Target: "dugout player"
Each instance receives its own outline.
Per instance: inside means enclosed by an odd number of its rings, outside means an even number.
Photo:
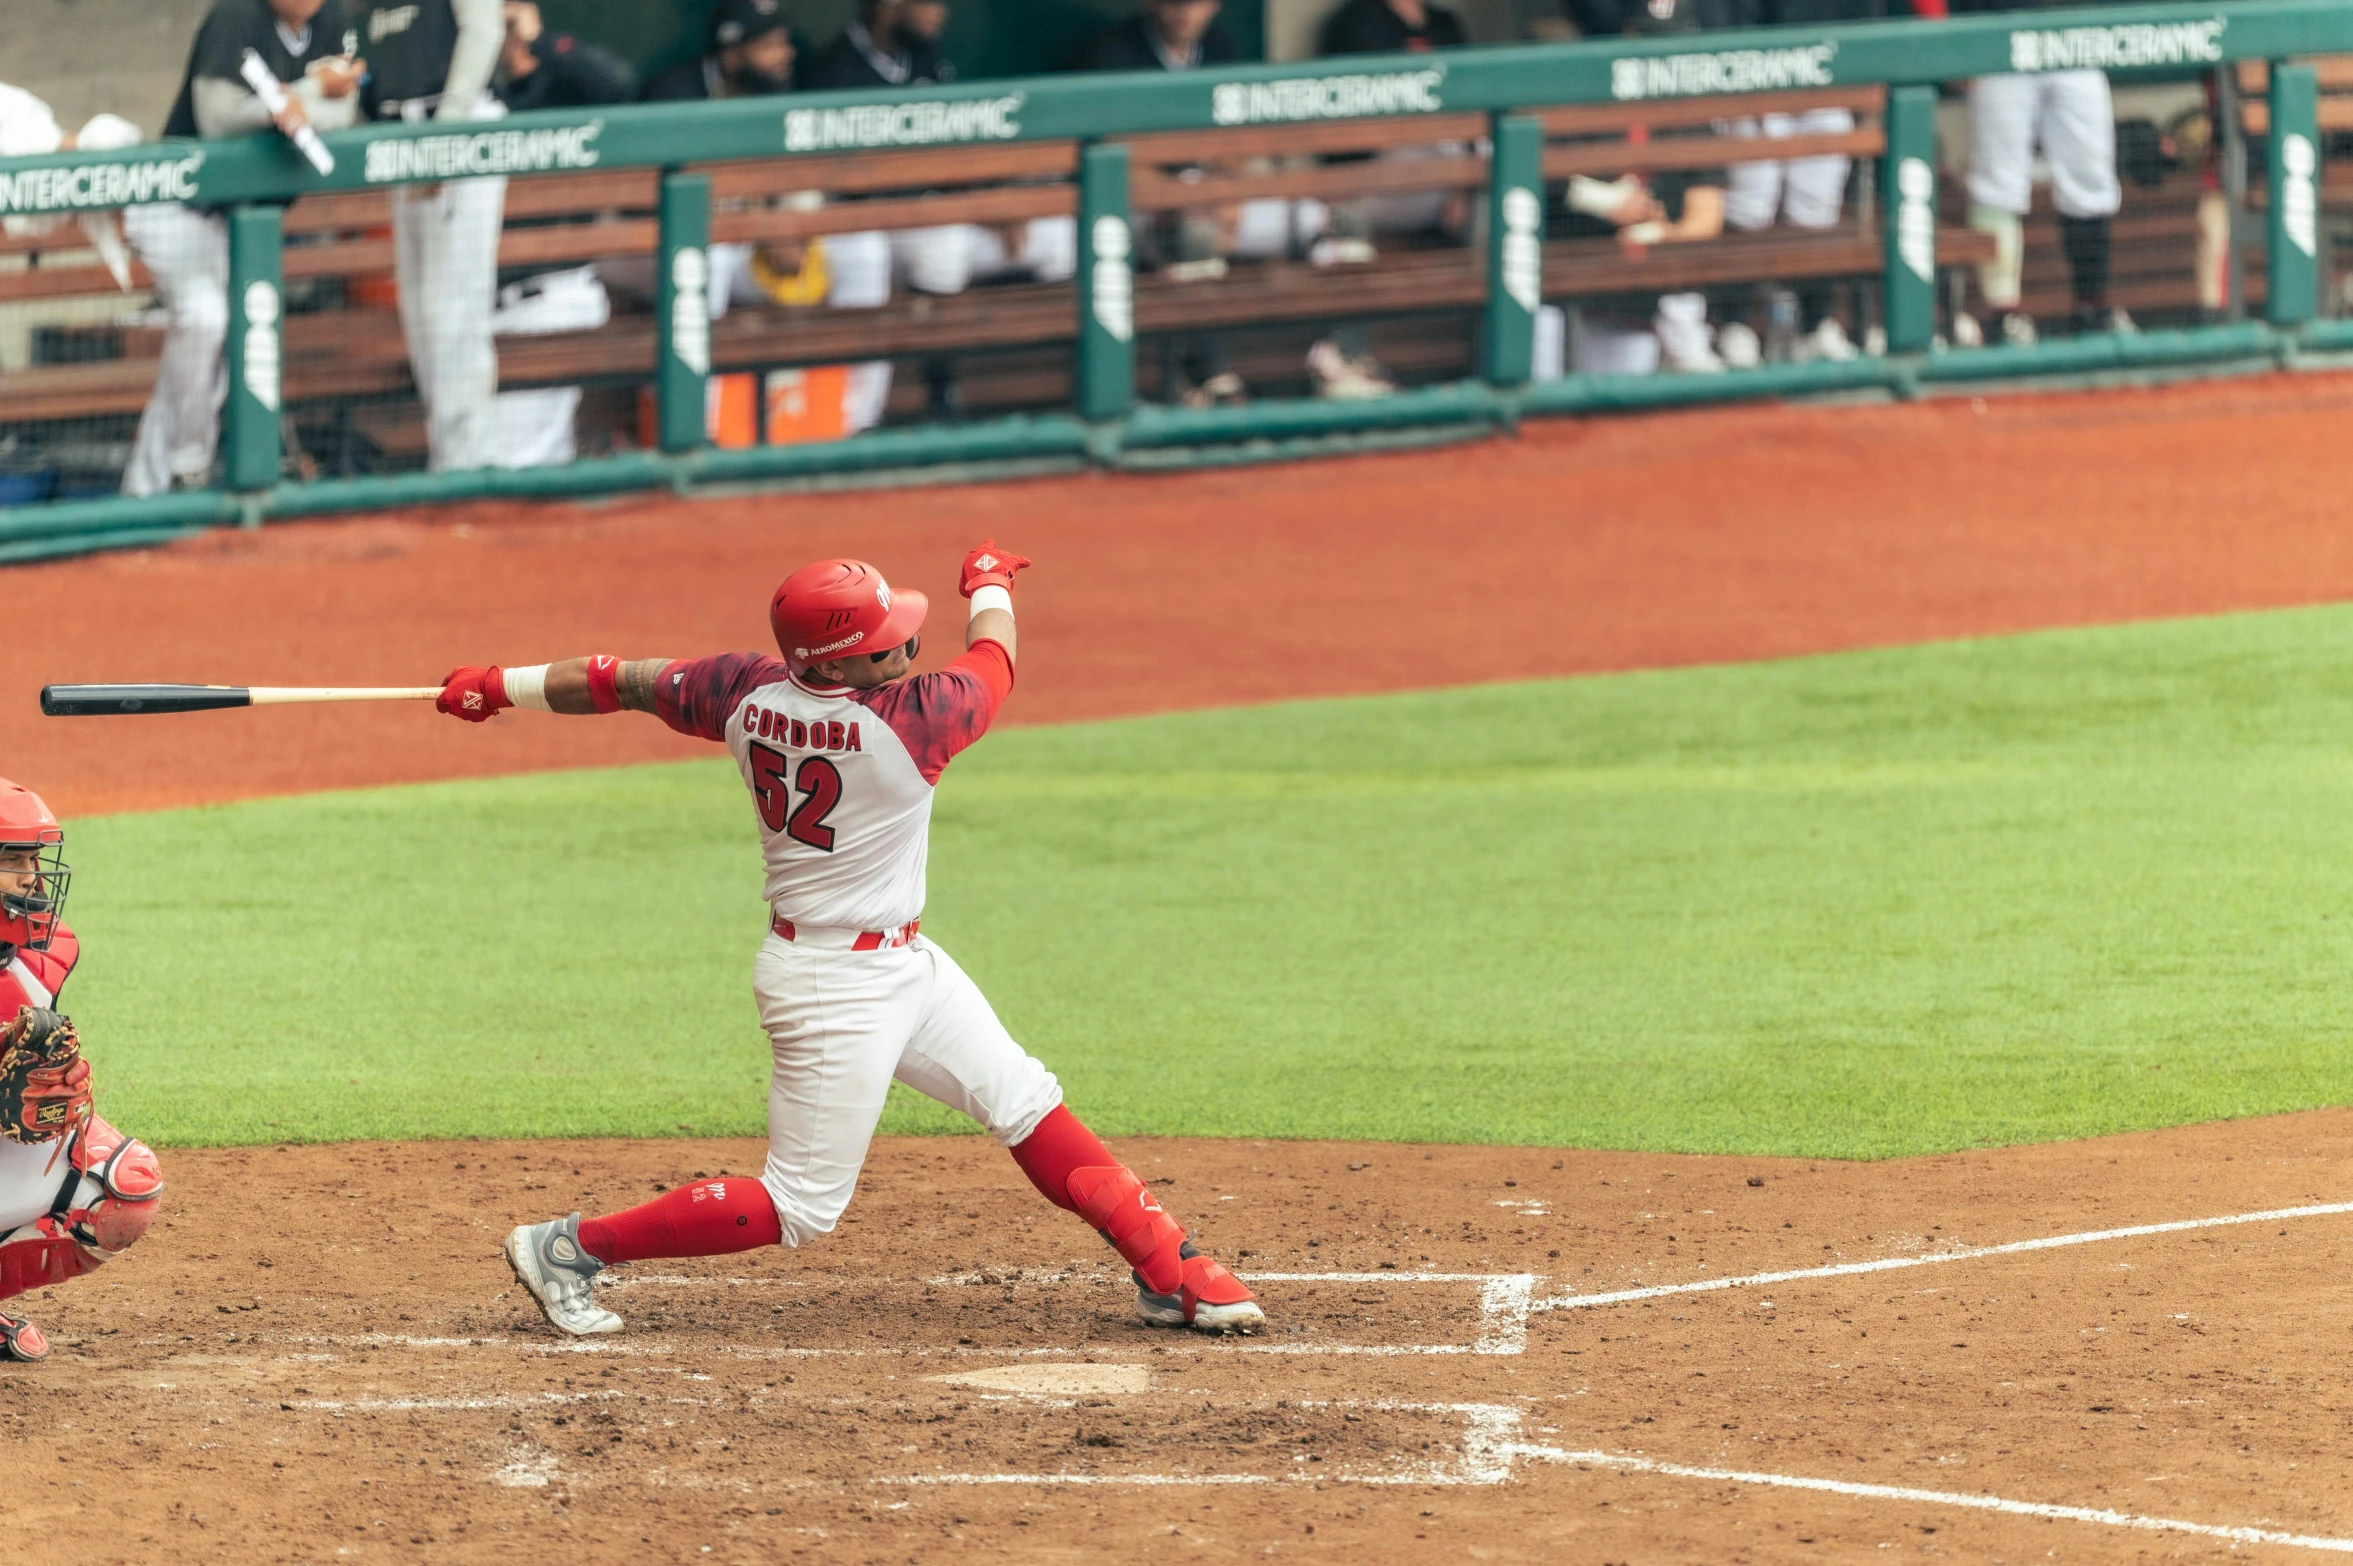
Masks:
[[[93,1112],[90,1079],[71,1022],[54,1009],[78,956],[78,942],[61,918],[71,873],[62,860],[63,830],[39,796],[0,778],[0,1300],[67,1281],[96,1269],[139,1239],[154,1219],[163,1185],[157,1158],[143,1143],[124,1137]],[[39,1327],[20,1317],[0,1311],[0,1358],[33,1362],[45,1357],[49,1347]]]
[[[2113,107],[2107,76],[2098,69],[2077,69],[2037,73],[2001,73],[1971,81],[1970,226],[1995,236],[1996,254],[1978,267],[1980,290],[2004,341],[2020,345],[2036,340],[2035,323],[2022,311],[2023,219],[2030,208],[2032,160],[2039,149],[2049,164],[2063,250],[2071,273],[2072,331],[2132,330],[2133,322],[2110,302],[2111,221],[2121,206]],[[2030,11],[2065,0],[1952,0],[1952,13]],[[1955,320],[1955,338],[1965,346],[1982,339],[1984,331],[1972,318]]]
[[[345,129],[356,121],[361,73],[347,0],[217,0],[197,30],[178,95],[162,130],[166,137],[223,138],[269,129],[291,134],[306,122],[323,131]],[[150,204],[125,210],[125,235],[153,277],[168,323],[155,388],[140,423],[122,488],[126,495],[145,496],[176,488],[204,488],[210,477],[227,383],[222,351],[228,323],[228,246],[225,225],[217,213],[179,204]],[[290,90],[285,112],[274,117],[243,79],[241,62],[251,49]]]
[[[790,29],[777,0],[722,0],[713,21],[711,48],[703,57],[678,63],[652,77],[645,90],[646,101],[696,101],[792,92],[797,52]]]
[[[438,472],[491,466],[497,455],[497,363],[492,331],[505,178],[480,176],[439,183],[401,185],[390,193],[400,320],[426,425],[430,468]],[[506,33],[502,0],[360,0],[361,45],[370,61],[363,102],[371,117],[394,122],[451,124],[502,117],[506,111],[489,89]]]
[[[803,1244],[831,1230],[849,1203],[892,1078],[969,1115],[991,1132],[1050,1201],[1085,1218],[1133,1267],[1146,1322],[1220,1332],[1257,1330],[1264,1316],[1248,1290],[1216,1261],[1198,1253],[1145,1185],[1065,1108],[1057,1079],[1013,1040],[973,981],[920,928],[933,789],[945,766],[984,733],[1014,683],[1013,576],[1030,562],[985,543],[965,558],[960,589],[970,601],[965,653],[936,674],[909,674],[928,604],[922,593],[892,590],[874,567],[856,560],[825,560],[791,573],[772,596],[771,624],[782,657],[742,652],[686,661],[585,658],[526,668],[460,668],[445,679],[439,710],[477,723],[510,706],[565,713],[649,712],[681,732],[727,745],[752,795],[763,843],[773,924],[754,964],[753,989],[773,1050],[768,1154],[762,1179],[697,1180],[626,1211],[583,1222],[580,1215],[515,1228],[505,1246],[514,1271],[555,1326],[574,1335],[619,1331],[623,1322],[592,1299],[591,1279],[609,1263]]]

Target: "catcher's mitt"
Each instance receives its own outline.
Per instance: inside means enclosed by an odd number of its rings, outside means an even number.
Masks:
[[[90,1073],[71,1020],[53,1010],[25,1007],[4,1027],[0,1027],[0,1136],[19,1144],[49,1141],[78,1127],[91,1111]]]

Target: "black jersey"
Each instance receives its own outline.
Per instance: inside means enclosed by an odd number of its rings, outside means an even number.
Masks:
[[[194,82],[198,77],[237,81],[243,80],[243,57],[248,48],[258,53],[280,83],[301,81],[312,62],[355,51],[357,42],[348,0],[327,0],[305,31],[289,34],[265,0],[217,0],[197,31],[177,97],[162,130],[165,136],[194,138],[201,134],[194,113]]]
[[[853,23],[815,58],[807,70],[798,74],[799,85],[806,90],[864,89],[952,82],[955,78],[955,68],[928,41],[912,40],[897,54],[883,54],[861,25]]]
[[[416,103],[428,110],[437,103],[446,85],[458,34],[458,24],[451,0],[361,0],[360,43],[369,68],[365,102],[371,117],[402,118],[405,105]]]

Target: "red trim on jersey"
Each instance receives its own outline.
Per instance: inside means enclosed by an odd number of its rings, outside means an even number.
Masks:
[[[788,673],[782,660],[770,654],[730,653],[693,660],[673,661],[665,667],[655,686],[655,712],[662,721],[679,732],[716,742],[724,742],[727,723],[750,692],[785,679]]]
[[[927,783],[934,784],[951,759],[983,735],[1013,686],[1015,669],[1004,648],[994,640],[982,640],[939,672],[911,677],[880,687],[851,693],[851,699],[875,713],[896,733]]]

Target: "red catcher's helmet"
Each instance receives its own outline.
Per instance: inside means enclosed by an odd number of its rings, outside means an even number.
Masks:
[[[771,602],[771,626],[780,651],[795,672],[812,664],[861,653],[887,652],[913,639],[926,616],[928,596],[913,590],[893,591],[875,566],[851,558],[816,562],[792,573],[779,586]]]
[[[46,949],[60,920],[71,870],[62,861],[63,832],[58,820],[38,795],[12,782],[0,778],[0,850],[33,853],[35,880],[31,889],[0,888],[0,948]]]

